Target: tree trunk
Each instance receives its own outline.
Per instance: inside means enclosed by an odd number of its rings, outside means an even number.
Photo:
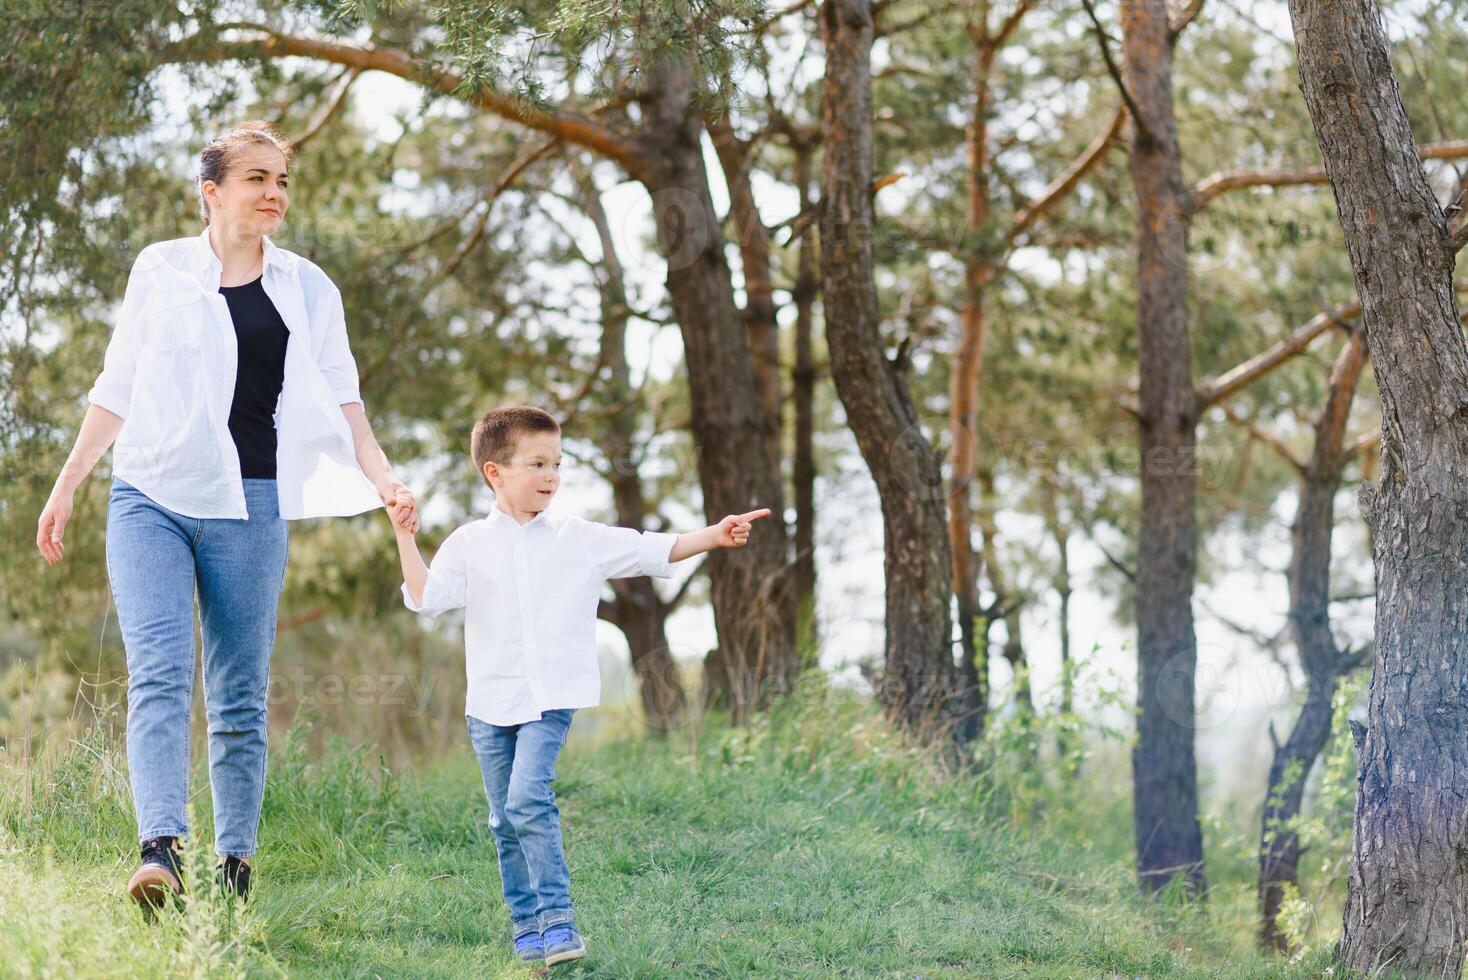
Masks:
[[[1138,346],[1142,509],[1135,589],[1138,630],[1138,692],[1137,739],[1133,754],[1135,837],[1141,886],[1153,892],[1181,875],[1192,892],[1202,894],[1205,884],[1194,749],[1196,645],[1192,607],[1196,557],[1195,468],[1196,397],[1192,380],[1187,319],[1187,220],[1172,94],[1173,31],[1169,25],[1165,0],[1135,0],[1121,5],[1125,54],[1125,83],[1135,103],[1130,167],[1138,208]]]
[[[961,310],[960,338],[950,374],[949,401],[950,467],[948,497],[948,532],[952,563],[952,585],[957,602],[960,641],[959,650],[961,676],[968,699],[965,738],[975,738],[983,729],[988,706],[987,648],[981,653],[974,633],[981,610],[977,562],[972,539],[973,517],[971,494],[978,439],[978,391],[987,327],[986,291],[994,272],[991,257],[982,253],[981,237],[989,231],[990,213],[987,122],[991,111],[990,73],[997,46],[988,38],[988,9],[979,12],[984,23],[972,30],[974,103],[966,135],[967,172],[965,230],[969,246],[964,253],[964,298]]]
[[[1330,734],[1332,698],[1340,678],[1360,661],[1338,649],[1330,630],[1329,591],[1335,499],[1349,455],[1344,444],[1345,429],[1366,353],[1365,333],[1358,326],[1337,359],[1329,379],[1327,401],[1315,425],[1314,448],[1300,480],[1298,508],[1292,533],[1289,618],[1308,686],[1305,703],[1285,744],[1275,743],[1261,820],[1259,894],[1261,914],[1260,944],[1271,951],[1288,952],[1288,941],[1278,928],[1278,915],[1286,884],[1298,885],[1299,835],[1287,826],[1300,812],[1305,783]]]
[[[616,580],[612,583],[616,597],[612,603],[600,603],[599,616],[617,627],[624,635],[629,645],[632,667],[639,684],[639,694],[645,722],[654,735],[662,736],[683,722],[687,708],[687,698],[668,644],[666,622],[672,610],[658,595],[650,579],[638,577]],[[619,510],[619,523],[624,521]]]
[[[998,556],[997,537],[995,479],[992,460],[986,460],[979,470],[981,505],[979,515],[984,576],[995,596],[994,603],[998,618],[1005,624],[1006,638],[1001,653],[1010,667],[1014,683],[1013,695],[1016,703],[1028,718],[1033,718],[1035,712],[1021,625],[1022,599],[1011,590]],[[985,656],[984,685],[987,691],[987,656]],[[988,629],[984,633],[987,651]]]
[[[1308,677],[1306,700],[1285,744],[1275,741],[1261,822],[1259,857],[1260,866],[1258,890],[1261,913],[1260,942],[1266,949],[1281,952],[1289,951],[1287,939],[1277,926],[1285,884],[1298,885],[1298,865],[1301,849],[1298,833],[1284,825],[1299,814],[1306,782],[1312,767],[1329,738],[1332,716],[1332,699],[1340,676],[1330,673],[1324,677]]]
[[[1057,564],[1053,581],[1059,604],[1058,616],[1060,683],[1060,708],[1061,724],[1057,731],[1056,743],[1058,756],[1064,761],[1073,747],[1067,726],[1073,707],[1074,685],[1069,614],[1073,588],[1071,578],[1069,551],[1069,528],[1058,507],[1058,474],[1054,481],[1048,480],[1042,485],[1041,498],[1043,516],[1057,550]]]
[[[1468,435],[1468,357],[1453,286],[1456,241],[1422,171],[1391,64],[1378,9],[1372,0],[1290,0],[1302,89],[1333,189],[1359,296],[1382,409],[1381,482],[1362,486],[1357,496],[1372,537],[1377,593],[1374,667],[1369,696],[1369,717],[1360,759],[1353,855],[1340,949],[1346,967],[1364,971],[1380,965],[1442,977],[1461,976],[1468,930],[1468,704]]]
[[[818,248],[813,223],[807,223],[801,231],[794,296],[796,309],[795,352],[791,386],[794,408],[793,492],[796,514],[793,585],[803,640],[813,648],[817,631],[815,598],[816,572],[814,556],[816,515],[814,493],[816,466],[814,451],[814,400],[816,373],[812,348],[815,299],[819,289]],[[796,181],[798,186],[800,211],[804,213],[810,206],[812,149],[800,145],[796,150]]]
[[[749,175],[753,163],[751,147],[739,138],[725,115],[710,125],[710,133],[724,173],[730,198],[730,215],[741,259],[745,304],[742,312],[752,354],[760,395],[769,464],[777,474],[781,472],[782,394],[781,388],[778,322],[771,275],[769,235],[757,208]],[[772,509],[772,522],[786,535],[782,479],[776,485],[782,493],[766,504]]]
[[[873,37],[872,5],[864,0],[827,0],[819,10],[826,63],[823,93],[824,154],[821,233],[824,310],[833,379],[865,461],[877,485],[883,518],[886,641],[878,696],[896,725],[920,739],[944,746],[951,762],[958,762],[964,704],[951,638],[951,568],[943,508],[943,483],[938,461],[923,433],[909,394],[901,358],[895,364],[884,356],[874,281],[870,50]]]
[[[1062,714],[1069,715],[1073,709],[1074,681],[1074,670],[1071,646],[1069,611],[1072,591],[1069,562],[1068,531],[1062,526],[1057,526],[1055,536],[1059,557],[1059,562],[1056,586],[1059,600],[1060,668],[1060,681],[1061,685],[1060,708]]]
[[[633,392],[626,355],[625,335],[630,311],[625,290],[625,276],[600,196],[587,174],[576,171],[584,209],[598,231],[605,277],[600,286],[602,313],[601,362],[607,370],[607,381],[598,394],[608,413],[606,428],[598,432],[601,452],[609,464],[608,478],[612,487],[618,525],[640,529],[646,525],[647,510],[641,476],[631,451],[638,441],[637,417],[640,406]],[[615,601],[601,606],[602,616],[619,628],[628,642],[631,663],[636,677],[645,721],[654,734],[663,734],[679,722],[687,702],[667,640],[666,621],[672,609],[663,602],[650,578],[643,576],[612,581]]]
[[[780,499],[780,474],[772,467],[761,392],[746,331],[734,299],[721,229],[713,208],[701,146],[702,123],[692,104],[693,76],[687,60],[667,54],[649,71],[639,138],[647,161],[644,182],[651,195],[660,248],[667,262],[667,286],[683,338],[690,393],[691,419],[705,512],[710,520],[774,504]],[[793,688],[796,667],[792,594],[785,537],[773,529],[771,534],[754,533],[745,548],[718,550],[707,557],[719,647],[708,656],[705,673],[710,706],[726,705],[737,722]]]

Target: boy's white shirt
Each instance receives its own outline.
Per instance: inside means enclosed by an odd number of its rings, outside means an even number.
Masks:
[[[598,605],[606,580],[644,575],[671,577],[670,556],[677,534],[621,528],[543,511],[524,525],[495,505],[487,517],[457,527],[443,542],[431,562],[421,604],[416,604],[405,581],[401,589],[407,609],[432,617],[459,607],[465,608],[466,713],[485,723],[505,726],[538,720],[544,710],[591,707],[600,703],[601,683],[594,636]]]
[[[219,290],[222,265],[209,243],[207,227],[199,236],[156,243],[143,249],[135,261],[99,376],[88,394],[89,401],[125,419],[113,448],[113,473],[165,507],[189,517],[243,519],[248,517],[237,450],[227,427],[238,361],[237,341],[227,302]],[[325,516],[349,516],[384,505],[357,462],[351,429],[339,406],[361,401],[357,369],[348,344],[341,294],[326,274],[307,259],[277,247],[265,236],[262,286],[289,330],[282,390],[276,414],[279,516],[288,520]]]

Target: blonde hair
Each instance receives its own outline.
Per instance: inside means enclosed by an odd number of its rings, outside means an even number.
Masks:
[[[294,156],[294,147],[271,123],[261,120],[249,120],[238,124],[210,141],[201,152],[199,160],[199,172],[196,180],[200,204],[200,216],[206,226],[210,221],[210,210],[203,191],[203,182],[210,181],[220,183],[240,150],[249,145],[269,145],[279,150],[284,155],[288,167]]]

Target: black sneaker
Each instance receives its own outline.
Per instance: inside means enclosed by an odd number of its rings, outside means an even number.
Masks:
[[[183,878],[176,837],[164,836],[144,841],[141,848],[142,864],[132,876],[128,884],[128,891],[132,898],[147,911],[158,909],[170,898],[177,899],[183,892]]]
[[[216,866],[215,873],[216,884],[223,890],[236,896],[242,901],[246,901],[248,897],[251,870],[247,862],[237,857],[229,856]]]

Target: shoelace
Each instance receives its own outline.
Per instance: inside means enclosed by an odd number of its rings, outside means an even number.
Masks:
[[[567,926],[553,926],[543,934],[546,945],[554,945],[566,942],[572,942],[575,934],[573,929]]]

